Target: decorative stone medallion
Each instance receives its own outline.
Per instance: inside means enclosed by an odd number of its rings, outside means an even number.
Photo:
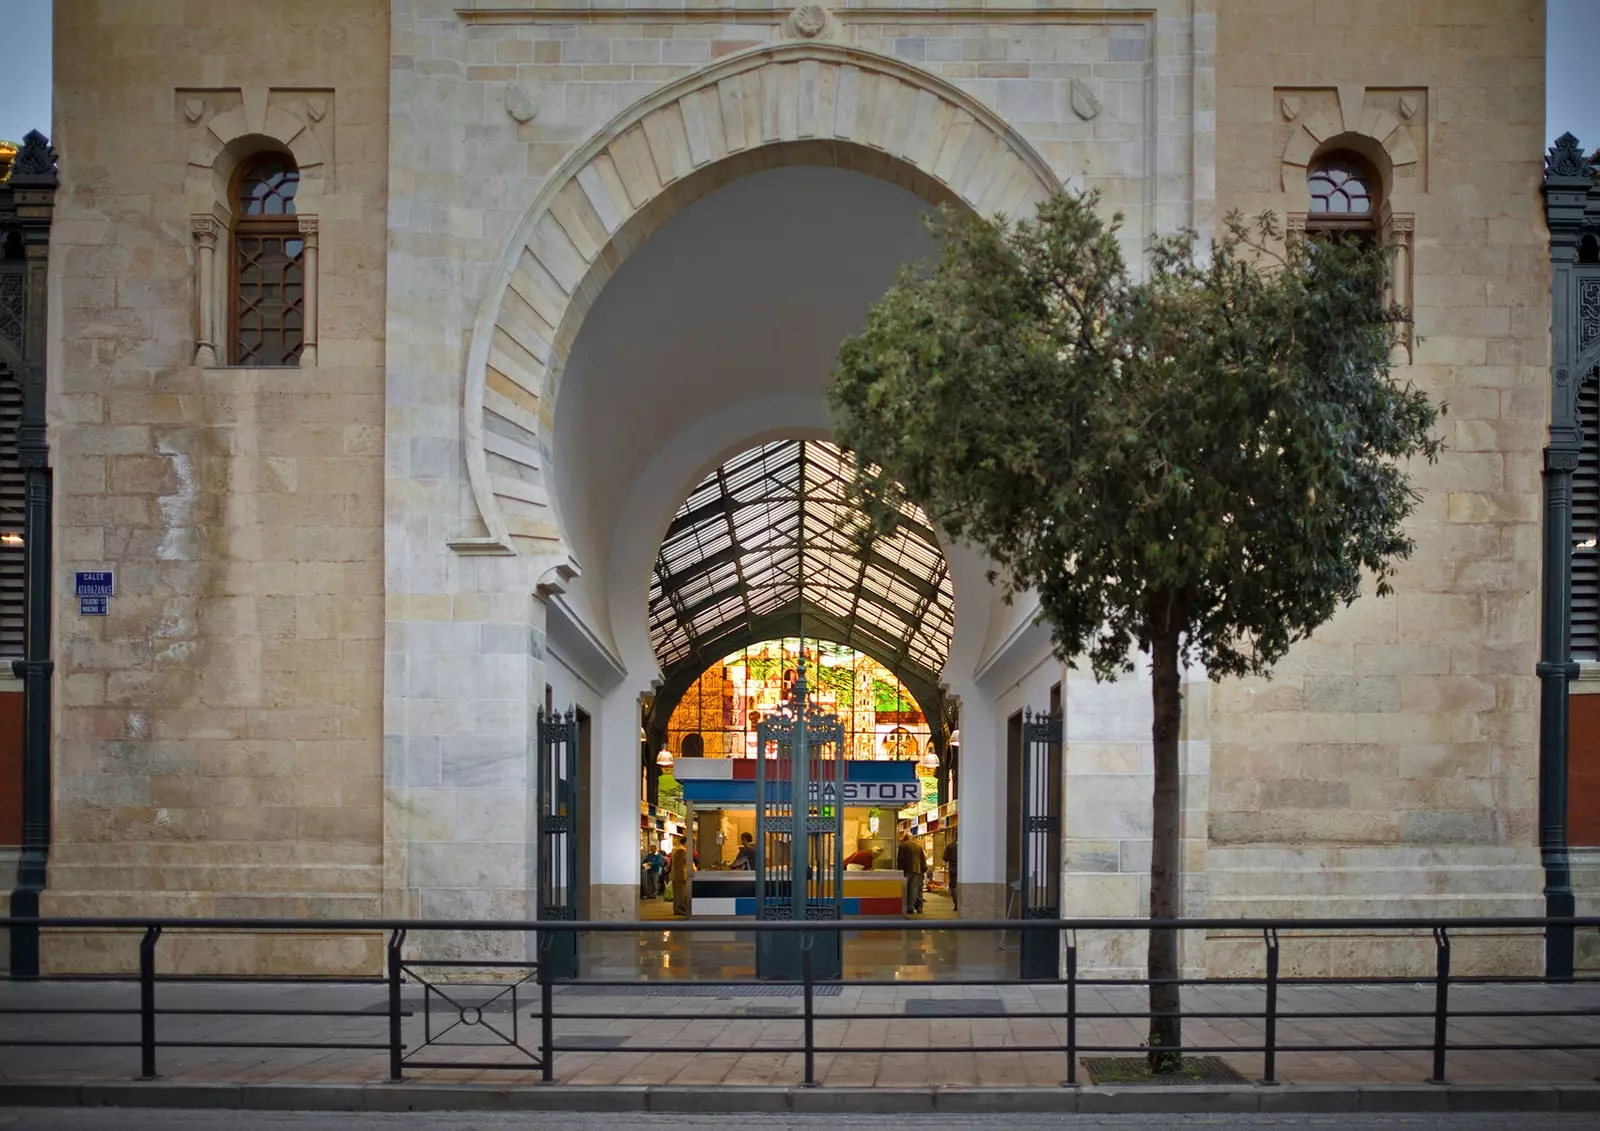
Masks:
[[[821,4],[811,3],[799,6],[791,14],[788,21],[789,29],[796,36],[808,39],[816,38],[824,33],[828,26],[828,12]]]
[[[510,117],[520,124],[528,122],[535,116],[536,110],[533,101],[520,84],[513,82],[507,85],[505,93],[505,108]]]
[[[1286,96],[1280,99],[1280,108],[1282,115],[1286,121],[1292,121],[1299,115],[1302,104],[1298,97]]]
[[[1075,78],[1071,81],[1070,92],[1070,100],[1073,111],[1082,119],[1091,120],[1101,112],[1101,103],[1095,94],[1083,80]]]
[[[187,121],[191,123],[197,123],[203,115],[205,110],[205,102],[200,99],[186,99],[183,104],[183,112]]]

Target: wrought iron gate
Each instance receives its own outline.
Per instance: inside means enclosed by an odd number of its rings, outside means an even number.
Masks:
[[[1025,712],[1022,727],[1020,873],[1022,919],[1059,919],[1062,869],[1062,714],[1054,712],[1034,714],[1030,709]],[[1020,976],[1025,979],[1054,979],[1059,976],[1060,936],[1056,930],[1023,928],[1020,932]]]
[[[843,727],[837,716],[825,714],[808,702],[802,660],[789,704],[757,725],[756,794],[756,914],[762,920],[836,921],[843,916]],[[801,980],[806,951],[811,955],[811,978],[836,980],[842,976],[842,931],[819,932],[768,932],[757,935],[757,977],[768,980]]]
[[[579,908],[578,858],[581,842],[581,816],[579,812],[578,751],[578,723],[575,710],[548,713],[542,707],[537,714],[537,920],[577,921]],[[540,956],[548,956],[552,978],[573,978],[578,974],[578,940],[576,932],[562,931],[539,938]]]

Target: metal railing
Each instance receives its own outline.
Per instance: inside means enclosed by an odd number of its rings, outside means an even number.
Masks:
[[[138,1039],[59,1039],[20,1035],[14,1021],[0,1024],[0,1047],[139,1048],[141,1080],[158,1077],[158,1050],[201,1048],[319,1050],[387,1054],[390,1080],[404,1080],[408,1068],[536,1071],[541,1082],[553,1082],[561,1043],[555,1033],[559,1021],[749,1021],[748,1013],[564,1010],[562,988],[638,989],[639,980],[553,979],[549,963],[404,957],[407,937],[420,932],[534,935],[541,955],[547,957],[557,935],[738,933],[752,936],[762,932],[867,932],[938,933],[998,932],[1017,927],[1016,921],[910,921],[898,919],[799,922],[740,920],[613,922],[175,918],[0,918],[0,928],[15,924],[44,929],[139,931],[138,1009],[0,1005],[0,1018],[138,1015]],[[1061,939],[1061,972],[1053,979],[931,977],[929,981],[849,978],[850,987],[1061,987],[1065,1008],[1009,1015],[1061,1022],[1065,1039],[1040,1043],[944,1046],[857,1046],[817,1041],[817,1025],[831,1022],[972,1020],[971,1012],[843,1012],[818,1009],[809,938],[804,943],[799,982],[693,980],[694,986],[726,988],[728,997],[759,986],[798,989],[801,1013],[762,1016],[764,1022],[798,1024],[799,1044],[747,1046],[621,1043],[615,1048],[582,1047],[584,1053],[771,1053],[803,1056],[802,1085],[817,1085],[816,1056],[822,1054],[1040,1053],[1061,1055],[1065,1087],[1079,1085],[1079,1058],[1089,1054],[1145,1056],[1145,1045],[1084,1043],[1079,1026],[1096,1021],[1144,1022],[1168,1015],[1145,1009],[1081,1009],[1080,992],[1087,988],[1127,990],[1163,985],[1260,989],[1260,1009],[1181,1009],[1181,1020],[1258,1024],[1259,1044],[1187,1045],[1163,1051],[1192,1055],[1260,1056],[1262,1084],[1277,1084],[1278,1056],[1285,1054],[1415,1053],[1431,1055],[1430,1083],[1445,1083],[1450,1052],[1600,1051],[1600,1027],[1586,1040],[1450,1041],[1451,1022],[1491,1019],[1538,1020],[1600,1018],[1600,995],[1571,995],[1569,1008],[1460,1008],[1451,995],[1459,987],[1569,985],[1597,980],[1508,975],[1461,975],[1452,973],[1453,944],[1467,932],[1540,940],[1546,932],[1600,930],[1600,917],[1569,918],[1413,918],[1113,920],[1030,920],[1029,930],[1055,930]],[[384,1003],[361,1009],[168,1006],[158,1003],[158,986],[198,980],[180,973],[156,974],[157,944],[172,932],[385,933]],[[1280,955],[1286,941],[1396,932],[1433,947],[1431,1008],[1282,1010],[1279,992],[1294,987],[1419,986],[1419,976],[1285,976]],[[1094,977],[1080,973],[1079,934],[1166,930],[1261,938],[1264,972],[1258,977],[1169,979]],[[173,1040],[158,1037],[158,1017],[385,1018],[387,1031],[365,1041]],[[1279,1039],[1285,1023],[1338,1020],[1431,1022],[1431,1040],[1294,1043]],[[468,969],[498,972],[492,998],[468,1003],[461,986],[430,972]],[[458,1031],[493,1035],[464,1045],[515,1053],[503,1060],[432,1059],[440,1048],[464,1046],[445,1039]],[[407,1039],[405,1022],[418,1014],[401,993],[407,984],[422,988],[422,1032]],[[297,981],[292,978],[208,976],[208,985]],[[523,1038],[523,1007],[537,1024],[537,1042]],[[509,1017],[498,1025],[486,1016],[495,1005]],[[533,983],[537,1005],[521,994]]]

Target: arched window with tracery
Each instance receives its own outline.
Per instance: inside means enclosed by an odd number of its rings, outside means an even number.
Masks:
[[[1314,162],[1307,170],[1308,209],[1305,225],[1308,231],[1332,231],[1376,234],[1380,198],[1380,182],[1369,166],[1353,154],[1336,152]]]
[[[229,362],[249,366],[298,366],[305,339],[305,243],[295,213],[295,197],[300,174],[291,155],[266,151],[242,163],[234,182],[233,248],[229,295]]]

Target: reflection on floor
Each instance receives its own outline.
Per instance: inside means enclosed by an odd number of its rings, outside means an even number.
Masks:
[[[917,931],[913,925],[920,921],[957,919],[956,911],[947,893],[933,890],[925,894],[924,913],[906,919],[913,929],[901,931],[846,931],[844,949],[844,980],[931,981],[937,977],[1004,978],[1017,976],[1016,950],[1002,947],[1017,942],[1012,933],[1002,940],[993,932]],[[641,921],[663,921],[664,929],[650,934],[591,936],[584,939],[581,964],[583,978],[627,980],[730,980],[755,978],[755,948],[753,932],[739,929],[739,920],[728,920],[728,931],[676,932],[665,924],[675,921],[669,900],[641,900]]]

